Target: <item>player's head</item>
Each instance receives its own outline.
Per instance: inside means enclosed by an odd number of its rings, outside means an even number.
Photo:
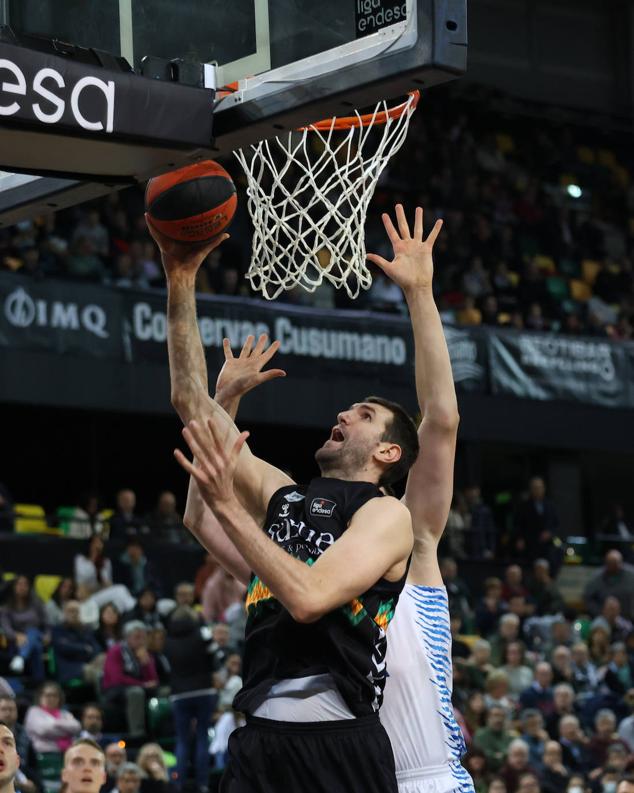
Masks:
[[[15,738],[12,731],[6,723],[0,721],[0,789],[9,789],[15,777],[20,764],[20,759],[17,752]]]
[[[65,752],[61,778],[66,787],[67,793],[97,793],[106,780],[105,759],[104,751],[94,740],[87,738],[77,739]]]
[[[396,403],[371,395],[362,402],[353,404],[350,408],[338,414],[336,426],[332,429],[330,437],[316,453],[315,458],[323,475],[336,476],[343,479],[360,478],[383,485],[389,485],[404,478],[417,457],[419,448],[417,431],[413,421],[404,409]]]

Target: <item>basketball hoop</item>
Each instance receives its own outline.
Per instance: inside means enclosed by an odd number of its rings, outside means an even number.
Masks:
[[[345,291],[352,298],[356,298],[361,290],[370,288],[371,276],[366,265],[364,228],[368,206],[380,175],[389,160],[400,148],[405,140],[410,120],[419,100],[419,91],[412,91],[403,103],[391,108],[386,101],[379,102],[372,113],[330,118],[234,152],[248,179],[247,193],[248,208],[254,227],[252,257],[247,277],[253,287],[269,300],[297,285],[312,293],[325,279]]]

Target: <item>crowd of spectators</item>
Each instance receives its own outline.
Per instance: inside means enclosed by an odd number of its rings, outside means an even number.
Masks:
[[[634,227],[634,191],[631,181],[634,165],[627,145],[620,145],[616,134],[605,138],[588,127],[564,125],[543,117],[537,121],[497,110],[483,91],[456,85],[428,93],[412,120],[407,141],[380,178],[366,227],[366,249],[388,254],[379,214],[399,200],[426,207],[428,223],[441,215],[446,226],[435,247],[437,297],[446,323],[511,327],[627,339],[633,337],[634,301],[632,264]],[[104,283],[120,289],[158,287],[164,283],[159,254],[144,225],[142,193],[128,189],[91,204],[22,222],[12,228],[0,230],[0,268],[37,278],[62,277],[78,281]],[[231,230],[232,239],[210,255],[199,274],[198,291],[217,294],[255,296],[244,276],[249,262],[252,231],[247,215],[244,180],[234,162],[229,164],[239,191],[239,208]],[[402,294],[377,271],[371,289],[352,304],[345,295],[326,284],[310,295],[299,288],[281,296],[281,300],[322,307],[340,306],[401,313],[405,310]]]

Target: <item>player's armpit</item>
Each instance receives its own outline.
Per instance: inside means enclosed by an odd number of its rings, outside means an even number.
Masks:
[[[404,574],[413,543],[411,520],[409,512],[399,501],[389,496],[370,500],[355,513],[347,530],[310,568],[310,584],[304,603],[293,611],[294,618],[301,622],[313,622],[332,610],[349,602],[365,592],[382,577],[397,581]]]

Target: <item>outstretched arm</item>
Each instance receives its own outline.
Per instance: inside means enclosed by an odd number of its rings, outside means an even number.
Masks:
[[[170,371],[172,403],[184,424],[195,418],[203,421],[212,420],[224,443],[231,446],[239,434],[232,419],[218,403],[209,397],[206,364],[196,317],[195,286],[196,274],[208,254],[229,236],[225,234],[203,246],[183,245],[168,239],[152,226],[150,219],[146,216],[149,230],[161,250],[163,264],[167,279],[168,299],[168,351]],[[280,487],[293,482],[283,472],[254,456],[245,444],[236,471],[236,490],[241,501],[256,521],[262,522],[270,496]]]
[[[234,358],[228,338],[223,340],[225,363],[217,379],[215,399],[227,412],[233,420],[235,420],[241,397],[258,385],[272,379],[285,376],[285,372],[280,369],[261,370],[270,361],[279,348],[279,342],[275,342],[266,349],[267,336],[261,335],[254,349],[254,336],[248,336],[238,358]],[[185,525],[198,540],[216,559],[222,567],[244,583],[249,583],[251,569],[233,543],[227,536],[222,526],[210,508],[205,504],[194,476],[190,478],[184,521]]]
[[[182,432],[198,464],[193,466],[179,450],[175,452],[178,462],[197,480],[202,497],[217,516],[226,532],[248,564],[298,622],[312,622],[363,593],[382,576],[395,580],[402,576],[412,547],[411,519],[408,510],[392,497],[372,499],[356,512],[345,534],[334,543],[311,566],[294,558],[266,535],[254,522],[240,504],[233,491],[233,476],[240,452],[248,433],[242,433],[228,454],[211,421],[206,428],[192,421]],[[357,551],[362,544],[365,549],[362,555]]]
[[[432,293],[433,265],[432,255],[433,245],[442,225],[442,221],[437,222],[427,240],[423,240],[423,210],[416,208],[414,230],[411,234],[402,206],[398,205],[396,210],[398,232],[387,214],[382,217],[396,256],[392,263],[373,255],[368,256],[394,281],[402,288],[409,308],[414,338],[416,391],[422,418],[419,430],[420,453],[409,473],[403,501],[411,512],[415,543],[408,581],[430,586],[443,586],[437,559],[437,548],[447,520],[453,492],[453,472],[459,416],[450,360],[441,321]]]

